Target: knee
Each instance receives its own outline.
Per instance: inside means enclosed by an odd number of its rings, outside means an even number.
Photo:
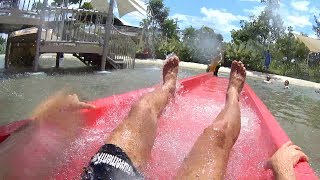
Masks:
[[[227,130],[228,122],[216,122],[218,123],[213,123],[212,125],[208,127],[204,130],[204,134],[205,134],[210,138],[210,142],[211,142],[216,146],[221,147],[219,148],[224,148],[228,139],[227,140],[228,135],[227,134]]]
[[[133,107],[136,111],[140,112],[146,115],[147,114],[153,113],[152,112],[154,107],[152,105],[149,101],[148,99],[142,98],[141,100],[136,103]]]

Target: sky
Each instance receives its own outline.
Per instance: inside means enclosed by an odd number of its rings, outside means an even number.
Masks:
[[[203,26],[208,26],[212,28],[217,32],[223,35],[225,41],[231,41],[231,36],[230,31],[233,29],[239,29],[240,25],[240,20],[246,20],[251,15],[259,15],[264,8],[264,6],[261,2],[261,0],[164,0],[165,6],[170,7],[170,12],[169,17],[173,19],[177,19],[178,25],[181,30],[187,27],[194,26],[192,27],[199,28]],[[280,6],[279,13],[284,21],[284,25],[293,27],[294,32],[298,33],[302,32],[306,34],[310,37],[317,37],[312,29],[312,25],[315,24],[314,15],[320,16],[320,0],[280,0]],[[124,16],[121,18],[125,24],[138,26],[143,16],[136,12]]]

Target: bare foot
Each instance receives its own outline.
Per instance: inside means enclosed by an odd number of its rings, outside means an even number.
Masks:
[[[178,71],[179,65],[179,58],[176,56],[170,56],[166,61],[163,68],[163,88],[167,89],[172,93],[175,91],[177,78]]]
[[[241,92],[243,88],[246,77],[246,70],[243,63],[241,61],[237,62],[238,61],[233,61],[231,66],[231,70],[230,75],[229,84],[227,92],[227,94],[236,97],[238,101],[239,99],[239,95]]]

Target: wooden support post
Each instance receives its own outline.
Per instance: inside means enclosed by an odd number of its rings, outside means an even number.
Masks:
[[[9,65],[10,51],[11,45],[10,44],[9,37],[10,33],[8,33],[6,45],[5,59],[4,66],[5,69],[8,69]]]
[[[47,7],[48,0],[44,0],[42,9],[40,13],[40,25],[38,27],[36,39],[36,49],[35,58],[33,64],[33,71],[36,72],[38,71],[39,60],[40,56],[40,46],[42,30],[44,20],[46,5]]]
[[[107,56],[109,49],[109,41],[111,33],[111,28],[112,24],[113,14],[114,0],[110,0],[108,14],[107,21],[105,25],[105,34],[104,38],[103,53],[101,61],[101,71],[105,71],[106,62],[107,60]]]
[[[35,58],[33,62],[33,71],[36,72],[38,71],[39,60],[40,54],[40,43],[41,39],[42,25],[38,26],[36,41],[36,49]]]
[[[57,53],[56,56],[56,66],[55,66],[58,70],[60,63],[60,61],[61,53]]]

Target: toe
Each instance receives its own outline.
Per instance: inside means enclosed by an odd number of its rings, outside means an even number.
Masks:
[[[238,73],[240,73],[242,69],[242,62],[240,60],[238,63],[237,61],[236,68]]]
[[[231,71],[236,71],[237,69],[238,63],[235,59],[232,63],[231,67]]]
[[[244,76],[246,75],[246,69],[243,63],[242,62],[240,69],[240,74]]]

